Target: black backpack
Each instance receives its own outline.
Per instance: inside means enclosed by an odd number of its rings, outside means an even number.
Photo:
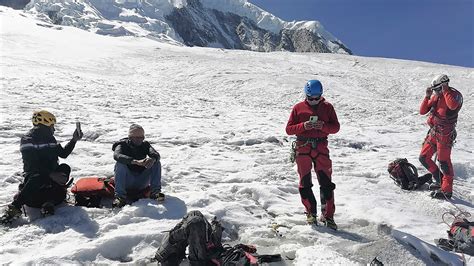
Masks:
[[[256,266],[263,263],[267,263],[281,261],[282,259],[280,254],[266,255],[262,255],[256,254],[257,250],[255,246],[243,244],[238,244],[232,247],[228,245],[224,245],[224,250],[221,254],[221,266]]]
[[[225,245],[224,247],[224,251],[221,255],[222,265],[227,266],[253,266],[258,265],[258,261],[256,257],[252,254],[256,253],[256,249],[254,246],[242,244],[238,244],[232,247]]]
[[[418,181],[418,173],[416,168],[413,164],[409,163],[406,158],[399,158],[388,164],[388,169],[387,169],[391,177],[402,189],[407,190],[413,190],[417,188],[421,185]],[[424,183],[427,181],[423,182]]]

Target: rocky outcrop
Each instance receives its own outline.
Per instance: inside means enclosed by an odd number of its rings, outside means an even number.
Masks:
[[[330,53],[332,52],[324,43],[321,36],[305,28],[291,29],[283,29],[277,34],[259,27],[253,21],[248,18],[227,12],[226,13],[213,9],[207,9],[201,5],[198,0],[188,0],[188,6],[174,9],[166,18],[179,36],[183,39],[183,43],[189,46],[200,46],[205,47],[220,46],[227,49],[241,49],[266,52],[283,50],[294,52],[307,52]],[[348,48],[338,43],[333,43],[349,54],[353,53]]]

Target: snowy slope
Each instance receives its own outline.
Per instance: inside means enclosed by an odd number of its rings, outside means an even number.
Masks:
[[[162,154],[164,192],[169,196],[164,205],[142,200],[120,210],[92,209],[64,205],[57,209],[57,215],[39,220],[38,210],[27,209],[28,215],[0,234],[0,263],[95,263],[116,264],[120,262],[145,263],[152,257],[164,234],[189,210],[200,210],[208,217],[217,216],[227,229],[225,240],[256,244],[261,253],[282,253],[288,258],[287,265],[364,264],[376,257],[387,264],[405,265],[434,264],[430,252],[450,265],[462,265],[459,254],[444,252],[433,246],[433,238],[445,237],[447,227],[440,218],[444,212],[456,210],[450,203],[430,199],[426,192],[404,192],[393,184],[385,172],[388,161],[405,156],[424,173],[417,161],[420,146],[427,129],[425,118],[417,113],[425,88],[435,74],[448,73],[452,85],[464,94],[464,104],[458,124],[458,139],[452,155],[456,175],[454,203],[464,210],[474,213],[473,117],[474,69],[410,61],[329,54],[268,53],[176,46],[136,37],[111,37],[98,35],[70,27],[51,25],[36,20],[30,15],[0,7],[1,39],[0,46],[0,139],[1,145],[0,204],[9,203],[19,184],[22,163],[19,151],[19,137],[31,127],[30,117],[33,110],[44,108],[54,113],[58,119],[56,136],[63,144],[71,138],[76,121],[81,121],[85,136],[65,162],[72,166],[72,175],[77,178],[90,175],[113,176],[112,143],[127,134],[128,127],[133,121],[144,126],[147,138]],[[342,230],[335,232],[321,227],[314,229],[306,225],[298,193],[296,168],[288,161],[291,137],[286,136],[284,129],[292,106],[302,98],[302,85],[311,78],[323,80],[326,98],[334,105],[341,124],[341,132],[329,137],[333,165],[333,179],[336,184],[336,221]],[[269,228],[273,222],[281,224],[281,236],[276,236]],[[473,257],[466,257],[467,265],[474,265]]]

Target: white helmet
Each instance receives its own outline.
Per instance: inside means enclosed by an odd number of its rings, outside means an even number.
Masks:
[[[446,83],[450,81],[449,80],[448,76],[444,74],[439,74],[441,75],[438,75],[432,80],[431,85],[432,87],[436,87],[442,84],[442,83]]]

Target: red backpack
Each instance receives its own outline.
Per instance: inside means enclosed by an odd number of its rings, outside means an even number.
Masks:
[[[416,168],[413,164],[409,163],[406,158],[399,158],[388,164],[388,169],[387,169],[391,177],[402,189],[407,190],[415,190],[418,186],[418,173]]]
[[[95,207],[101,207],[101,202],[102,198],[113,198],[115,190],[114,178],[102,178],[93,176],[91,177],[84,177],[80,179],[72,186],[71,191],[75,196],[76,206]]]

